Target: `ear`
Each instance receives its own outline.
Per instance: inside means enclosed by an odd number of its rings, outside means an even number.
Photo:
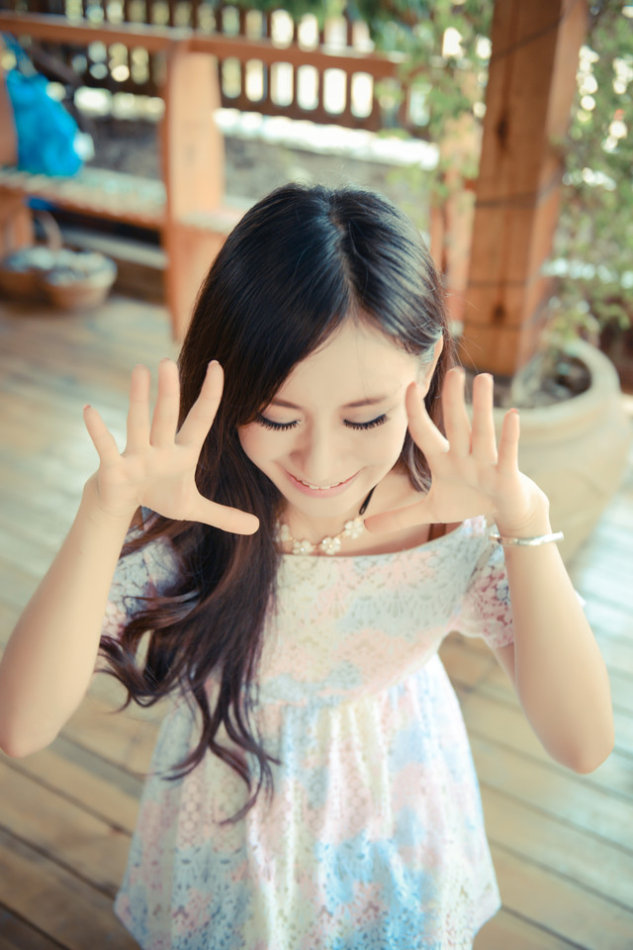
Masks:
[[[443,337],[441,336],[434,346],[431,360],[422,364],[419,371],[417,381],[421,389],[423,397],[427,394],[429,388],[439,360],[443,347]]]

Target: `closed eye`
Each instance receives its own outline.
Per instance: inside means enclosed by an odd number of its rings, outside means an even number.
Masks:
[[[285,431],[295,428],[299,423],[298,419],[288,423],[280,423],[272,421],[261,414],[256,415],[256,421],[264,427],[271,430],[278,431]],[[364,423],[357,423],[344,420],[344,424],[349,428],[357,430],[368,430],[381,425],[388,421],[385,413],[374,419]]]
[[[290,430],[298,425],[298,420],[287,423],[278,423],[268,419],[259,413],[256,415],[256,421],[264,427],[271,430],[280,431]]]
[[[345,420],[345,425],[351,428],[361,430],[367,430],[384,424],[388,419],[385,413],[374,419],[365,423],[355,423]]]

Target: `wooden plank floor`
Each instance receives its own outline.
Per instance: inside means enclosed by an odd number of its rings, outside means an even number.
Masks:
[[[627,478],[572,568],[611,673],[617,730],[617,747],[605,765],[589,776],[579,776],[550,761],[531,732],[503,673],[483,645],[452,636],[442,654],[462,701],[482,788],[486,820],[504,903],[503,911],[479,934],[475,950],[623,950],[633,948],[633,459]],[[41,950],[45,948],[130,948],[135,946],[112,915],[112,899],[120,880],[135,819],[142,772],[149,762],[160,710],[109,715],[121,695],[108,679],[100,676],[69,725],[49,749],[21,761],[0,756],[0,949]],[[117,435],[123,438],[127,380],[132,366],[139,360],[153,366],[165,355],[176,355],[162,308],[122,298],[114,298],[92,314],[70,316],[0,306],[0,642],[4,644],[20,611],[50,561],[72,519],[83,483],[95,465],[95,453],[83,428],[81,406],[88,401],[96,405]]]

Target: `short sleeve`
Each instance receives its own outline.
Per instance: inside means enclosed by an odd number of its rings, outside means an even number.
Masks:
[[[168,541],[161,538],[120,558],[112,580],[102,626],[102,635],[117,639],[131,618],[145,606],[145,599],[157,593],[162,593],[175,580],[177,568],[176,557]],[[131,529],[125,541],[129,541],[138,535],[138,529]]]
[[[486,537],[484,547],[471,576],[463,601],[462,608],[455,628],[466,637],[482,637],[492,649],[513,643],[513,617],[503,547]]]

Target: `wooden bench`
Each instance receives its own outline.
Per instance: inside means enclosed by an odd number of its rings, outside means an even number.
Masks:
[[[87,166],[74,178],[56,178],[17,171],[17,139],[5,82],[0,83],[0,245],[4,253],[33,241],[28,198],[38,198],[76,212],[158,230],[166,256],[165,293],[174,339],[181,339],[186,331],[195,297],[202,280],[227,235],[246,209],[224,202],[224,152],[222,136],[213,119],[213,112],[219,105],[217,71],[212,48],[193,49],[193,30],[157,27],[101,24],[97,26],[49,15],[0,13],[0,31],[45,41],[85,47],[96,40],[106,44],[119,43],[129,48],[141,47],[164,56],[165,66],[161,91],[165,113],[158,129],[163,181],[154,182],[133,176],[107,172]]]

